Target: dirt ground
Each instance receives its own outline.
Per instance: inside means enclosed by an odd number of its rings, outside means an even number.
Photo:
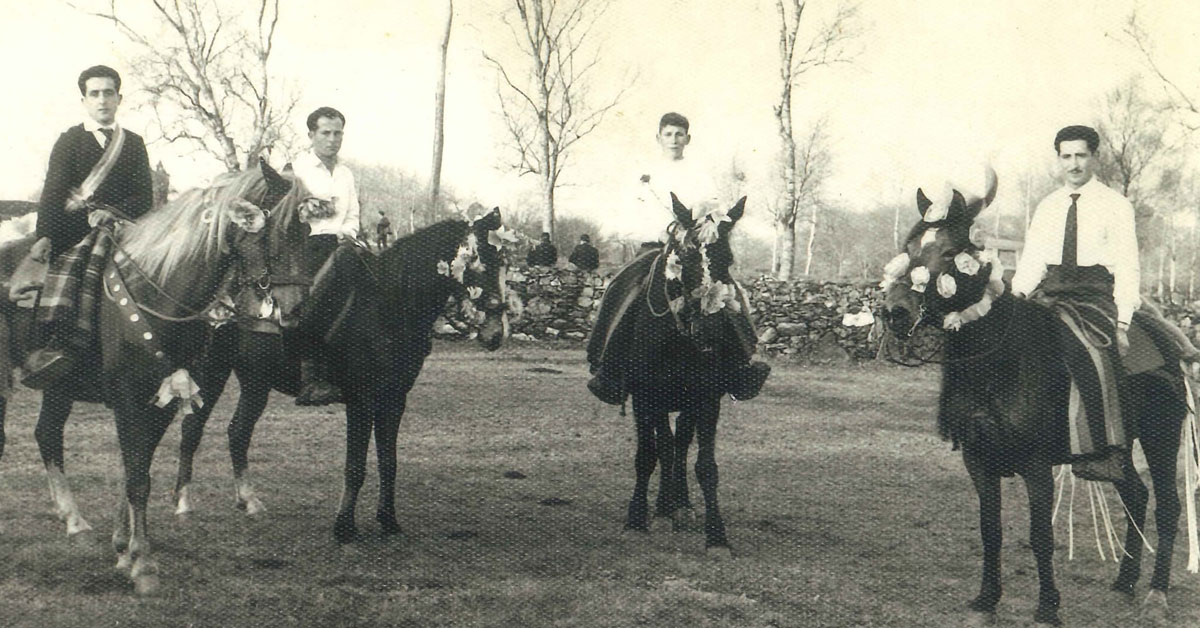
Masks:
[[[384,539],[373,519],[376,487],[373,461],[358,512],[360,539],[342,548],[332,541],[333,515],[340,492],[345,429],[341,408],[299,409],[281,394],[273,397],[251,448],[251,473],[269,512],[252,520],[235,508],[224,430],[234,405],[235,385],[218,405],[197,459],[194,497],[199,511],[185,521],[175,519],[171,500],[180,431],[173,427],[157,454],[149,521],[164,584],[160,596],[138,600],[126,576],[114,571],[109,538],[120,473],[111,417],[104,407],[79,403],[66,434],[68,475],[94,531],[71,541],[53,514],[33,435],[38,397],[23,388],[10,404],[7,450],[0,464],[0,626],[37,626],[950,626],[962,623],[965,604],[977,591],[981,557],[976,502],[958,455],[933,434],[937,372],[870,365],[829,367],[778,364],[762,396],[750,402],[725,402],[718,437],[720,497],[735,555],[728,561],[705,557],[701,530],[625,533],[621,526],[633,483],[633,421],[588,396],[582,351],[515,343],[489,355],[464,344],[438,345],[412,393],[401,431],[398,513],[404,533]],[[1067,560],[1065,516],[1058,519],[1056,565],[1065,621],[1070,626],[1136,626],[1136,607],[1107,593],[1117,567],[1097,557],[1086,493],[1075,509],[1075,560]],[[1026,625],[1033,615],[1037,579],[1027,539],[1027,506],[1020,482],[1005,481],[1004,591],[998,625]],[[1200,577],[1186,572],[1186,538],[1176,550],[1171,625],[1200,626]]]

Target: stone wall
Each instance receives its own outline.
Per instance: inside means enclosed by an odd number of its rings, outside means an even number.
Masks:
[[[882,292],[875,283],[844,283],[797,280],[783,282],[764,277],[745,284],[753,309],[752,318],[759,333],[759,352],[776,358],[828,361],[872,360],[878,358],[881,333],[873,314],[881,310]],[[524,304],[523,316],[512,318],[511,332],[514,339],[529,341],[554,340],[583,343],[587,336],[611,274],[600,275],[561,268],[510,268],[507,286]],[[1167,305],[1163,312],[1200,346],[1200,315],[1184,306]],[[447,315],[434,328],[441,338],[467,337],[468,326],[454,316],[452,308],[448,306]],[[934,358],[941,341],[936,332],[931,331],[910,344],[910,350],[927,358]]]
[[[781,282],[763,278],[746,285],[754,312],[752,316],[760,335],[759,351],[773,356],[840,360],[875,358],[878,344],[872,333],[873,325],[872,308],[881,293],[873,284],[847,284],[801,281]],[[523,315],[512,320],[512,337],[517,340],[562,340],[582,343],[586,338],[610,276],[561,268],[515,267],[509,270],[508,287],[524,304]],[[447,317],[434,327],[442,337],[464,337],[468,327],[448,308]]]

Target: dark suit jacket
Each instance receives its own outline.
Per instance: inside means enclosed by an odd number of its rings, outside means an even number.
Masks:
[[[95,137],[79,124],[62,133],[53,147],[39,205],[37,225],[37,237],[50,237],[52,244],[52,255],[56,255],[78,243],[90,230],[85,211],[66,212],[65,206],[71,191],[82,183],[103,154],[103,150]],[[93,200],[113,206],[133,219],[139,217],[151,208],[153,199],[152,184],[147,152],[142,137],[126,129],[122,149],[108,175],[93,195]]]
[[[589,271],[593,271],[597,269],[599,264],[599,255],[598,251],[594,246],[584,243],[579,243],[570,255],[569,261],[581,270]]]
[[[555,246],[546,242],[541,242],[528,252],[526,261],[528,266],[553,266],[557,263],[558,254]]]

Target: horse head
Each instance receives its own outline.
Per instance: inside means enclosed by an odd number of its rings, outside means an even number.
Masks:
[[[503,227],[499,207],[468,222],[466,232],[452,259],[439,261],[438,272],[454,279],[458,284],[455,288],[463,317],[476,328],[478,342],[489,350],[497,350],[508,331],[508,313],[510,309],[519,310],[519,299],[513,299],[508,295],[506,283],[507,255],[504,247],[517,241],[516,237]]]
[[[986,171],[986,191],[981,197],[968,197],[949,186],[933,201],[919,188],[915,199],[921,218],[911,229],[900,253],[886,264],[884,271],[885,306],[889,328],[899,338],[906,338],[922,324],[953,330],[986,314],[994,298],[1003,292],[1002,267],[994,252],[984,251],[972,238],[974,218],[994,200],[997,184],[995,172],[989,167]]]
[[[672,193],[671,198],[676,219],[669,229],[671,237],[660,257],[663,280],[660,297],[656,288],[651,288],[650,303],[661,298],[676,320],[679,331],[692,339],[701,351],[711,351],[727,336],[728,322],[722,314],[723,308],[738,311],[745,306],[740,290],[731,276],[730,269],[734,260],[729,240],[731,231],[744,213],[746,197],[742,197],[731,209],[714,211],[694,220],[691,211]]]

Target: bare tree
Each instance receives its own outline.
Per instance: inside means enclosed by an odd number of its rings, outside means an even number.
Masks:
[[[599,61],[599,47],[592,44],[593,28],[612,0],[513,0],[513,10],[505,18],[528,65],[520,71],[512,70],[490,53],[483,56],[497,69],[501,112],[508,129],[515,159],[510,166],[520,174],[536,174],[541,181],[543,231],[554,234],[555,194],[571,148],[595,129],[624,94],[622,87],[611,98],[603,99],[594,95],[591,83]]]
[[[268,68],[279,19],[279,0],[261,0],[253,5],[222,4],[216,0],[152,0],[154,25],[137,23],[126,17],[126,11],[118,11],[118,0],[109,0],[107,10],[79,10],[111,22],[140,52],[132,68],[150,99],[162,137],[170,142],[188,141],[212,154],[231,172],[256,163],[259,157],[281,143],[285,149],[292,139],[285,126],[297,100],[293,97],[279,97],[279,87],[272,84]]]
[[[444,31],[440,46],[440,64],[437,85],[435,95],[435,110],[433,152],[430,183],[430,207],[437,208],[440,204],[440,194],[441,172],[444,143],[444,118],[446,85],[445,84],[448,52],[453,16],[453,0],[447,0],[447,8]]]
[[[838,5],[832,19],[809,34],[802,36],[800,27],[813,21],[803,19],[809,3],[805,0],[776,0],[780,23],[779,40],[781,89],[779,104],[774,108],[783,149],[782,159],[783,199],[776,208],[775,221],[779,245],[777,277],[785,280],[790,278],[794,262],[795,224],[803,203],[808,202],[809,216],[809,240],[806,249],[806,274],[811,267],[812,247],[816,232],[819,205],[806,185],[817,185],[822,177],[804,178],[805,167],[824,166],[805,158],[822,152],[824,141],[823,122],[815,123],[804,146],[798,144],[793,123],[793,89],[804,75],[817,68],[849,62],[855,54],[849,47],[858,34],[854,29],[858,7],[844,2]]]
[[[1162,68],[1154,49],[1151,37],[1144,29],[1136,11],[1130,13],[1123,28],[1124,35],[1130,45],[1137,49],[1143,62],[1156,78],[1166,95],[1172,109],[1178,116],[1180,122],[1187,131],[1192,132],[1200,130],[1200,94],[1183,89],[1177,81],[1166,74]],[[1196,77],[1191,77],[1191,84],[1195,85]]]

